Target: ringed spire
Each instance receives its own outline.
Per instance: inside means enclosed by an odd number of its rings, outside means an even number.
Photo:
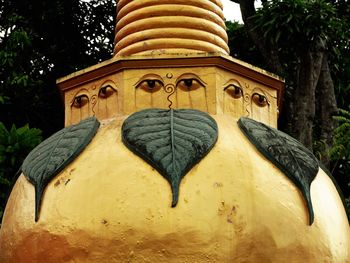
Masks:
[[[114,55],[125,56],[161,53],[208,53],[217,52],[228,55],[229,51],[227,43],[228,39],[224,19],[223,10],[223,6],[220,0],[119,0],[117,7],[117,23],[116,27]]]

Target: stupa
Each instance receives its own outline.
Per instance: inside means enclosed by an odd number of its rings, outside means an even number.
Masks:
[[[109,60],[59,79],[57,83],[65,102],[65,128],[43,142],[28,155],[7,204],[0,232],[0,262],[210,262],[350,262],[350,230],[342,201],[330,176],[322,169],[313,154],[291,137],[276,129],[279,110],[283,93],[283,79],[229,56],[221,0],[119,0],[118,6],[114,56]]]

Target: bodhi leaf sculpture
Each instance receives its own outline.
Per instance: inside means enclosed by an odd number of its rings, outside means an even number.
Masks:
[[[22,170],[25,176],[35,187],[35,221],[38,221],[42,196],[45,188],[52,178],[54,177],[79,155],[92,139],[98,130],[100,124],[95,117],[91,117],[84,120],[78,124],[67,127],[57,132],[33,149],[26,158],[23,163]]]
[[[304,146],[301,143],[290,136],[276,129],[270,127],[264,124],[251,119],[242,117],[238,122],[240,128],[247,137],[263,155],[277,166],[288,178],[292,180],[302,193],[306,201],[309,212],[309,223],[311,226],[314,220],[314,215],[311,198],[310,191],[311,184],[318,172],[319,168],[319,163],[315,156]]]
[[[215,120],[206,113],[197,110],[185,109],[180,110],[148,109],[133,114],[126,119],[122,127],[122,141],[127,147],[154,167],[165,177],[170,184],[173,193],[172,206],[177,206],[180,182],[187,172],[207,154],[215,144],[218,137],[218,128]],[[96,134],[100,123],[93,117],[61,130],[53,135],[38,146],[28,155],[23,164],[22,170],[27,179],[35,186],[35,220],[38,220],[42,196],[45,188],[50,181],[54,177],[79,155]],[[310,187],[319,169],[318,161],[309,150],[296,140],[284,133],[248,118],[241,118],[238,123],[242,131],[257,148],[262,153],[293,181],[301,191],[306,201],[310,216],[310,226],[313,222],[314,216],[310,193]]]
[[[173,195],[172,202],[172,207],[177,206],[179,191],[179,187],[181,180],[187,172],[207,154],[214,145],[218,136],[218,129],[215,120],[206,113],[197,110],[185,109],[176,110],[154,109],[148,109],[133,114],[126,119],[122,127],[122,138],[123,142],[129,149],[142,158],[155,168],[170,183]]]

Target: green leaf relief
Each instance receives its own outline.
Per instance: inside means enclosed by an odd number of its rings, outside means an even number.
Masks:
[[[189,170],[205,156],[215,144],[218,134],[217,123],[208,114],[197,110],[183,109],[180,110],[148,109],[133,114],[124,121],[122,128],[122,141],[129,149],[142,158],[157,170],[170,184],[172,191],[172,208],[178,204],[179,187],[181,180]]]

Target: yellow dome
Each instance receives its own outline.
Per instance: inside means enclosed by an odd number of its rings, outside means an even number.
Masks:
[[[121,141],[121,126],[125,118],[119,118],[101,126],[93,140],[79,156],[48,184],[43,199],[39,222],[34,222],[34,187],[22,176],[18,179],[8,202],[0,234],[0,262],[48,263],[53,262],[175,262],[312,262],[328,262],[347,263],[350,256],[350,232],[345,212],[335,187],[329,177],[320,169],[311,187],[315,216],[315,222],[310,227],[308,211],[299,190],[283,173],[257,151],[248,139],[242,134],[233,117],[213,115],[218,125],[219,135],[217,143],[205,158],[190,170],[181,182],[179,200],[177,207],[171,208],[172,193],[168,183],[155,169],[130,151]]]
[[[131,0],[119,0],[118,7],[114,55],[125,55],[163,53],[188,53],[211,52],[218,52],[229,55],[229,49],[227,43],[228,39],[225,29],[224,17],[220,0]]]

